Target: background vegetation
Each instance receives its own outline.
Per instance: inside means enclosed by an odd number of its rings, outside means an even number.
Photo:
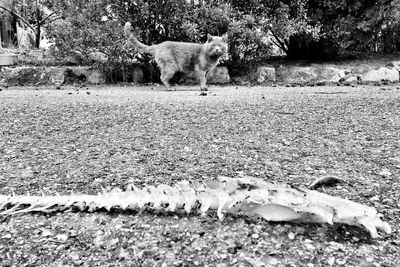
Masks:
[[[271,0],[134,0],[130,1],[86,0],[36,0],[33,5],[24,0],[0,0],[1,12],[13,16],[19,23],[28,24],[38,33],[44,26],[48,35],[54,42],[52,53],[61,59],[73,55],[79,57],[83,64],[92,64],[96,61],[96,66],[105,70],[111,80],[119,79],[115,73],[123,73],[122,78],[127,79],[124,74],[132,62],[136,61],[150,66],[151,60],[147,55],[141,54],[125,44],[122,31],[123,24],[130,20],[136,28],[140,39],[147,44],[157,43],[167,40],[195,42],[204,42],[208,33],[215,35],[229,34],[229,57],[222,63],[229,67],[236,66],[249,66],[263,61],[275,55],[277,46],[288,59],[332,59],[342,55],[368,52],[387,53],[398,53],[400,48],[399,25],[400,0],[355,1],[333,0]],[[92,55],[99,52],[104,56],[102,61]],[[25,22],[20,20],[23,9],[26,18]],[[50,16],[44,9],[53,11],[56,15]]]

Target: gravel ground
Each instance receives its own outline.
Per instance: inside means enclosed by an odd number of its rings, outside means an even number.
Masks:
[[[212,180],[220,175],[235,177],[244,174],[259,177],[270,181],[288,183],[298,186],[307,186],[316,178],[329,175],[344,179],[349,183],[317,189],[322,192],[356,201],[376,208],[393,228],[393,233],[372,240],[364,229],[340,225],[300,225],[284,223],[270,223],[255,217],[227,216],[222,222],[212,213],[203,218],[193,214],[170,214],[148,211],[138,213],[121,211],[89,213],[70,212],[51,214],[40,213],[12,216],[0,215],[0,266],[277,266],[400,266],[400,184],[400,91],[398,86],[314,87],[234,87],[212,87],[207,96],[202,96],[195,88],[179,87],[177,92],[165,92],[159,87],[91,87],[87,89],[69,87],[59,90],[44,87],[34,88],[11,88],[0,91],[0,194],[42,194],[96,193],[103,187],[124,187],[131,182],[137,185],[171,184],[182,179]]]

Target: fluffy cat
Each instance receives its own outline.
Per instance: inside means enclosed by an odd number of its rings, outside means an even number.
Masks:
[[[127,22],[124,27],[124,32],[127,39],[134,45],[141,50],[151,54],[154,58],[161,71],[161,80],[167,90],[172,90],[169,81],[177,71],[185,73],[191,72],[195,72],[200,82],[200,87],[201,91],[207,91],[206,82],[207,76],[215,67],[219,62],[220,58],[224,56],[227,52],[227,34],[221,37],[208,35],[208,41],[203,44],[180,42],[166,41],[159,44],[149,46],[140,42],[132,32],[131,24]]]

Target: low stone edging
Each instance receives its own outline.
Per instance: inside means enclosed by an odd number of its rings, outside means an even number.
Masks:
[[[250,84],[258,85],[274,83],[296,84],[341,83],[364,82],[380,82],[384,81],[393,82],[400,82],[400,61],[394,61],[384,66],[378,67],[362,68],[358,69],[355,67],[346,69],[339,66],[324,64],[312,64],[307,66],[287,65],[274,67],[272,66],[260,66],[252,70],[249,74],[238,77],[230,77],[228,68],[224,66],[219,66],[212,72],[208,78],[208,84],[225,84],[229,83]],[[83,81],[89,84],[103,84],[107,82],[99,70],[89,67],[82,66],[74,67],[23,67],[13,67],[3,68],[0,73],[0,85],[4,84],[16,86],[27,85],[43,85],[47,84],[60,85],[66,83],[72,83],[76,81]],[[134,66],[131,71],[131,76],[134,83],[142,83],[144,80],[143,68],[139,66]],[[192,75],[180,79],[179,83],[190,84],[197,83],[197,78]]]

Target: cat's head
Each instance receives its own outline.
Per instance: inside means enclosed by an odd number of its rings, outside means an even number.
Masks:
[[[208,34],[208,39],[205,45],[206,47],[206,52],[209,57],[214,59],[218,59],[222,57],[226,54],[228,49],[227,38],[228,38],[227,34],[223,35],[222,37],[216,36],[212,36]]]

